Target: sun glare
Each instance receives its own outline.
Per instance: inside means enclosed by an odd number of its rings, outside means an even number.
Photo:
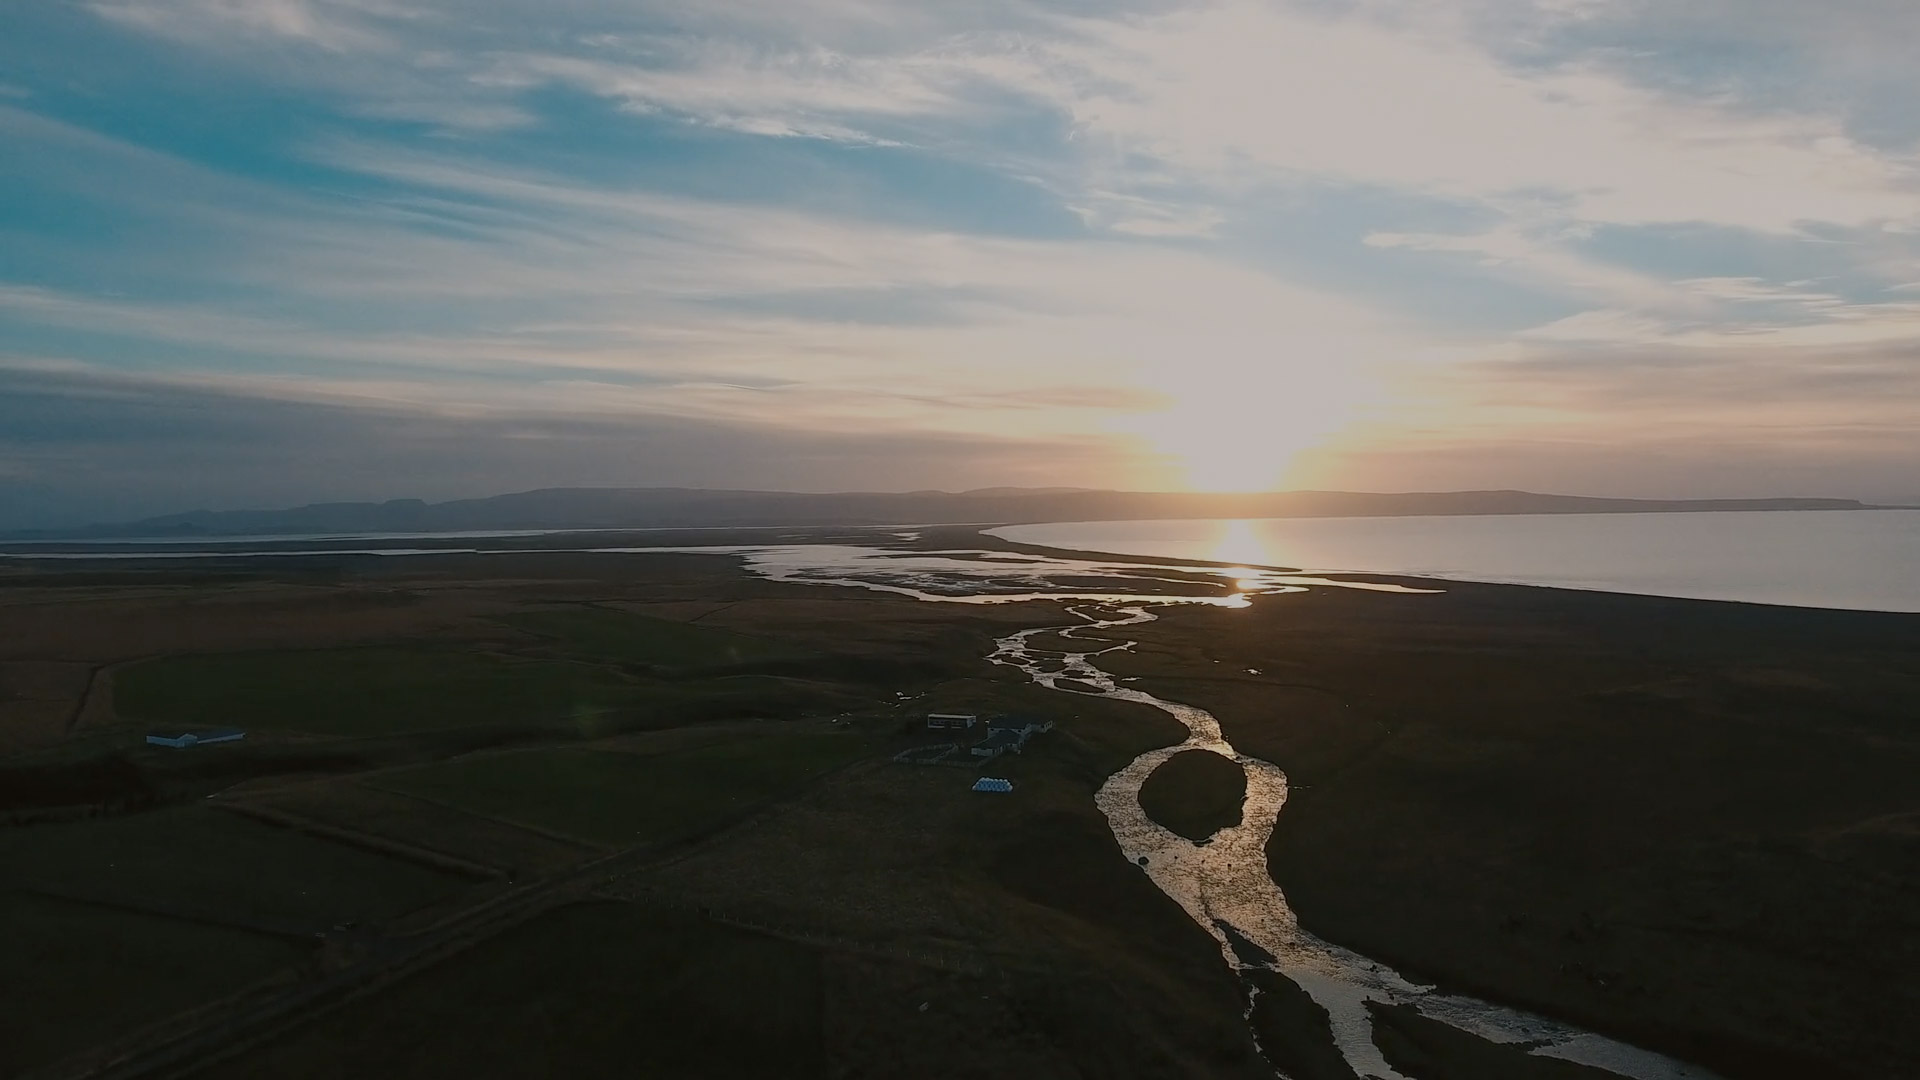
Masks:
[[[1225,571],[1239,578],[1236,587],[1245,590],[1259,585],[1250,565],[1270,565],[1273,561],[1269,554],[1267,546],[1258,535],[1252,522],[1245,520],[1230,520],[1217,523],[1219,532],[1214,540],[1212,550],[1206,557],[1214,561],[1240,564]]]
[[[1303,453],[1324,446],[1364,413],[1384,404],[1386,393],[1363,342],[1335,334],[1304,334],[1289,340],[1284,352],[1250,332],[1201,336],[1188,347],[1203,350],[1174,358],[1165,351],[1142,366],[1141,386],[1157,393],[1166,404],[1122,420],[1122,427],[1144,439],[1179,476],[1188,491],[1225,493],[1271,491],[1301,479],[1296,475]]]
[[[1185,489],[1196,492],[1230,493],[1278,490],[1292,478],[1300,454],[1322,445],[1346,426],[1356,406],[1352,398],[1263,394],[1228,387],[1209,394],[1189,390],[1168,408],[1134,417],[1128,427],[1146,439],[1180,473]]]

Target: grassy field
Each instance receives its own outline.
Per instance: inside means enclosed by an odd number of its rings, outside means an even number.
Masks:
[[[558,718],[629,705],[636,699],[633,687],[609,673],[590,666],[548,661],[519,661],[477,652],[435,648],[373,647],[348,649],[264,651],[173,656],[134,665],[114,673],[115,706],[122,716],[153,725],[186,728],[234,727],[349,736],[373,735]]]
[[[598,607],[575,606],[514,613],[501,619],[509,625],[556,641],[569,653],[670,671],[700,671],[757,663],[808,658],[812,653],[797,643]]]
[[[976,609],[755,580],[713,557],[536,555],[398,560],[343,557],[325,575],[249,562],[251,577],[200,581],[163,566],[129,581],[70,583],[56,572],[0,610],[1,660],[113,666],[92,700],[99,717],[0,763],[0,781],[25,780],[0,839],[0,914],[22,933],[0,948],[5,987],[4,1076],[27,1054],[44,1063],[217,998],[278,969],[296,982],[382,960],[407,911],[447,911],[501,889],[237,814],[220,799],[510,870],[523,888],[604,848],[707,834],[775,802],[777,809],[662,866],[717,856],[711,893],[687,876],[633,887],[655,907],[579,907],[505,933],[221,1067],[224,1075],[586,1075],[701,1076],[1126,1074],[1259,1075],[1229,979],[1202,933],[1116,854],[1089,795],[1113,764],[1182,734],[1162,713],[1127,703],[1065,702],[980,659],[1009,629],[1062,615],[1050,605]],[[964,770],[834,769],[900,747],[932,689],[978,678],[985,708],[1044,712],[1062,725],[1016,763],[1021,795],[995,804],[971,793]],[[258,733],[241,744],[179,753],[140,746],[140,728],[230,726]],[[804,932],[825,952],[668,913],[703,909]],[[994,970],[955,972],[902,949],[1000,957]],[[359,925],[322,949],[301,935],[344,921]]]
[[[1119,851],[1091,796],[1098,781],[1058,729],[992,765],[1017,781],[1011,796],[974,794],[970,770],[885,765],[842,772],[781,807],[780,812],[644,875],[634,886],[637,896],[665,896],[735,916],[886,947],[955,946],[982,959],[985,969],[969,976],[920,965],[849,969],[844,953],[833,956],[834,992],[829,999],[830,1062],[836,1076],[991,1077],[1267,1077],[1239,1016],[1243,1001],[1212,940]]]
[[[1246,611],[1173,610],[1138,630],[1142,647],[1102,659],[1156,692],[1213,711],[1234,745],[1285,768],[1295,786],[1268,848],[1273,872],[1309,931],[1429,977],[1559,1016],[1745,1078],[1920,1076],[1920,985],[1907,975],[1919,961],[1920,810],[1914,780],[1920,763],[1920,620],[1913,616],[1716,603],[1448,582],[1444,595],[1410,597],[1328,590],[1262,600]]]
[[[376,997],[354,1003],[303,1030],[200,1075],[210,1078],[379,1076],[384,1078],[497,1077],[810,1077],[823,1075],[820,960],[811,949],[704,921],[689,914],[604,902],[559,909],[410,979]]]
[[[0,889],[0,993],[0,1075],[13,1076],[213,998],[236,991],[300,960],[301,947],[273,936],[95,907]]]
[[[206,806],[187,806],[125,816],[0,830],[0,886],[51,890],[62,894],[197,917],[323,929],[339,922],[383,920],[454,895],[466,881],[402,861],[257,822]]]
[[[1246,772],[1237,762],[1206,750],[1187,750],[1169,757],[1148,776],[1138,793],[1141,807],[1153,821],[1193,841],[1204,840],[1220,829],[1240,824],[1246,789]]]
[[[415,770],[386,774],[371,782],[379,786],[427,797],[462,809],[617,847],[681,838],[730,819],[767,798],[790,792],[810,779],[869,752],[872,744],[854,733],[810,732],[753,736],[667,754],[647,755],[580,748],[552,748],[474,756]]]
[[[1112,769],[1185,731],[1149,706],[1048,693],[981,659],[1011,629],[1072,621],[1054,603],[974,607],[755,580],[717,557],[532,554],[336,559],[321,573],[255,561],[231,581],[179,576],[178,568],[0,589],[0,662],[111,667],[77,728],[29,715],[0,769],[0,813],[0,856],[0,1075],[25,1055],[56,1056],[222,994],[303,954],[286,928],[358,921],[371,944],[401,911],[498,894],[496,889],[212,808],[200,798],[215,791],[516,870],[523,886],[602,847],[702,834],[789,792],[775,812],[641,869],[627,896],[793,928],[836,943],[818,953],[627,907],[575,908],[481,945],[225,1067],[222,1075],[703,1075],[1148,1075],[1270,1076],[1248,1039],[1243,998],[1207,935],[1121,856],[1091,797]],[[1920,931],[1915,922],[1920,626],[1914,619],[1452,584],[1442,597],[1315,592],[1260,599],[1249,610],[1167,609],[1101,666],[1216,714],[1238,748],[1286,768],[1294,787],[1268,854],[1308,929],[1419,974],[1707,1062],[1729,1077],[1914,1077]],[[1058,728],[992,768],[1017,781],[1011,797],[974,795],[967,769],[857,768],[809,783],[836,764],[926,741],[924,712],[949,707],[1046,715]],[[1538,1075],[1547,1064],[1448,1037],[1410,1014],[1382,1012],[1378,1031],[1411,1076]],[[1288,1069],[1319,1080],[1324,1019],[1274,988],[1253,1022],[1308,1053]],[[140,747],[138,725],[258,729],[244,744],[180,753]],[[850,713],[873,741],[816,723],[758,719]],[[899,956],[922,945],[983,965],[955,969]],[[37,888],[115,902],[120,908],[32,894]],[[503,822],[580,838],[575,846]]]
[[[314,823],[434,852],[501,871],[515,878],[555,871],[592,856],[597,850],[586,844],[569,844],[536,832],[446,806],[342,779],[322,784],[304,784],[248,798],[248,803]]]

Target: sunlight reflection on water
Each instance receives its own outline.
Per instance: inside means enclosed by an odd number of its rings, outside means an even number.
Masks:
[[[1035,627],[1001,638],[989,660],[1021,669],[1036,682],[1055,690],[1136,702],[1162,709],[1190,732],[1183,743],[1141,755],[1105,781],[1095,798],[1128,859],[1146,858],[1145,873],[1219,942],[1229,965],[1248,967],[1230,946],[1226,927],[1272,956],[1271,967],[1300,986],[1328,1011],[1337,1047],[1359,1074],[1401,1080],[1373,1044],[1368,1000],[1414,1004],[1426,1015],[1498,1042],[1536,1042],[1533,1053],[1591,1064],[1637,1080],[1713,1080],[1712,1073],[1540,1017],[1417,985],[1388,967],[1305,933],[1266,868],[1265,845],[1287,796],[1287,778],[1278,766],[1237,753],[1208,712],[1124,686],[1094,664],[1095,657],[1135,644],[1127,639],[1093,637],[1093,633],[1152,621],[1148,606],[1188,604],[1244,609],[1256,598],[1330,587],[1417,595],[1435,590],[1257,568],[1263,554],[1249,523],[1240,522],[1201,557],[1243,565],[1206,566],[981,550],[916,551],[852,545],[759,545],[542,549],[546,553],[705,554],[740,557],[752,572],[776,581],[867,589],[941,603],[1000,604],[1045,600],[1070,602],[1081,621],[1064,627]],[[1248,782],[1242,821],[1200,847],[1150,821],[1138,805],[1139,786],[1160,762],[1187,748],[1219,753],[1244,767]],[[19,557],[66,559],[172,559],[361,554],[392,556],[523,554],[528,552],[369,547],[356,552],[247,550],[232,546],[220,551],[41,553]],[[1050,632],[1095,646],[1084,651],[1033,648],[1032,638]]]
[[[1078,552],[1105,552],[1157,559],[1194,559],[1329,572],[1373,573],[1718,600],[1879,611],[1920,612],[1920,510],[1762,511],[1072,522],[1001,527],[989,533],[1011,541]]]
[[[874,549],[793,547],[747,552],[747,565],[775,580],[860,587],[909,595],[929,602],[998,603],[1029,599],[1073,600],[1077,624],[1021,630],[999,640],[990,661],[1017,668],[1050,690],[1142,703],[1165,711],[1188,730],[1186,741],[1140,755],[1105,781],[1095,797],[1123,852],[1220,944],[1224,959],[1238,971],[1262,965],[1295,982],[1327,1011],[1335,1046],[1357,1074],[1387,1080],[1408,1080],[1388,1064],[1374,1041],[1369,1001],[1414,1005],[1424,1015],[1495,1042],[1528,1044],[1533,1054],[1587,1064],[1633,1080],[1716,1080],[1714,1073],[1546,1018],[1417,984],[1385,965],[1304,932],[1267,867],[1265,848],[1288,793],[1287,777],[1276,765],[1238,753],[1208,712],[1122,685],[1093,662],[1102,654],[1132,648],[1132,640],[1097,633],[1155,620],[1148,606],[1197,603],[1232,608],[1247,607],[1255,596],[1302,592],[1309,587],[1345,587],[1413,594],[1433,591],[1240,567],[1209,567],[1121,563],[1041,556],[982,559],[976,551],[885,554]],[[1185,749],[1213,752],[1235,761],[1247,772],[1242,821],[1199,846],[1148,819],[1137,798],[1141,785],[1159,764]],[[1192,588],[1211,577],[1233,592],[1220,594],[1045,591],[1046,587],[1093,575]],[[1231,945],[1230,932],[1264,951],[1272,961],[1246,960]],[[1048,634],[1064,642],[1085,641],[1086,650],[1039,649],[1033,639]]]

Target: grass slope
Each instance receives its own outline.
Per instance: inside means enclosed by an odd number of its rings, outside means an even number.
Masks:
[[[1195,842],[1207,839],[1220,829],[1239,825],[1246,793],[1246,772],[1237,762],[1207,750],[1188,750],[1175,754],[1162,763],[1144,780],[1139,793],[1140,806],[1153,821]]]
[[[374,853],[268,825],[206,806],[189,806],[118,817],[0,830],[0,887],[43,889],[85,898],[208,917],[326,927],[338,922],[387,919],[452,895],[466,884],[462,879]]]
[[[1309,931],[1434,979],[1561,1016],[1742,1078],[1920,1076],[1920,983],[1906,976],[1920,961],[1920,799],[1920,618],[1448,582],[1443,596],[1400,596],[1327,590],[1263,599],[1246,611],[1173,610],[1137,630],[1145,645],[1104,659],[1158,693],[1211,710],[1236,746],[1285,768],[1294,786],[1269,848],[1272,869]]]
[[[218,996],[231,993],[298,961],[304,952],[298,945],[272,936],[80,904],[15,892],[0,891],[0,973],[0,1075],[15,1076]]]
[[[675,671],[690,671],[805,658],[811,653],[796,644],[732,631],[596,607],[579,606],[514,613],[502,619],[511,626],[555,640],[573,654]]]
[[[360,1075],[390,1078],[492,1077],[810,1077],[822,1074],[820,961],[802,946],[710,923],[688,914],[603,902],[559,909],[399,984],[387,992],[351,1004],[311,1026],[201,1075],[213,1078],[273,1076],[289,1080]]]
[[[785,733],[739,739],[667,754],[647,755],[578,748],[553,748],[474,756],[417,770],[385,775],[374,782],[379,786],[424,796],[473,812],[535,826],[593,842],[619,847],[686,837],[742,814],[764,799],[792,791],[810,779],[867,753],[870,744],[851,733]]]
[[[371,647],[346,649],[265,651],[171,656],[135,665],[114,674],[115,706],[122,716],[157,726],[187,729],[227,726],[349,736],[361,736],[556,718],[628,704],[634,696],[628,684],[594,667],[549,661],[517,661],[482,653],[423,647]]]

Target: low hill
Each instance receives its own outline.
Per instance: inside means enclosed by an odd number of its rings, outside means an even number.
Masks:
[[[203,510],[72,530],[12,533],[10,539],[231,536],[377,532],[409,533],[477,530],[1019,523],[1082,520],[1726,511],[1731,510],[1841,510],[1870,508],[1856,500],[1812,498],[1713,500],[1617,499],[1511,491],[1380,493],[1320,491],[1226,494],[999,488],[963,492],[861,493],[810,493],[664,488],[554,488],[432,504],[418,499],[316,504],[277,510]]]

